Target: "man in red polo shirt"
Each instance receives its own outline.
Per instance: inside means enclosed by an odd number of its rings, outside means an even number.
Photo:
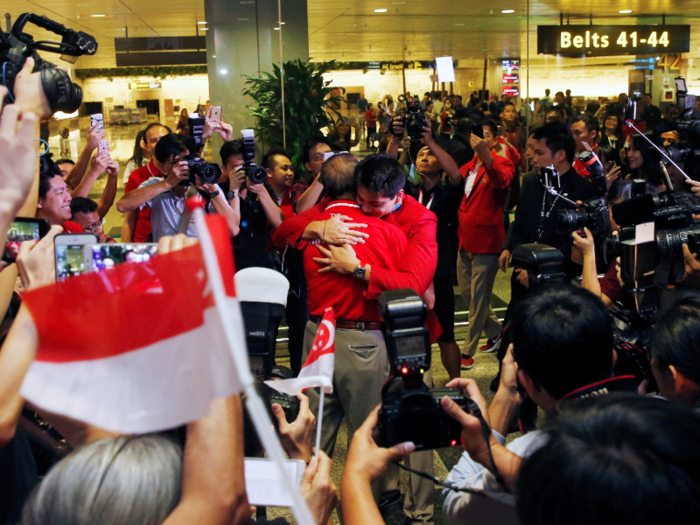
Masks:
[[[596,118],[588,115],[584,115],[575,119],[571,125],[571,131],[576,143],[576,155],[573,166],[577,173],[585,178],[589,178],[590,174],[587,168],[579,156],[587,151],[585,144],[588,144],[594,152],[598,147],[597,142],[600,124]]]
[[[503,220],[503,209],[507,201],[510,185],[515,173],[515,166],[508,156],[506,148],[499,147],[496,123],[492,121],[482,123],[483,139],[472,133],[470,141],[476,154],[472,161],[462,167],[458,173],[448,172],[450,183],[464,186],[464,196],[458,212],[459,228],[459,252],[457,264],[457,273],[461,296],[469,306],[469,338],[465,341],[462,352],[462,368],[470,369],[483,331],[490,340],[496,338],[501,332],[501,325],[489,303],[498,269],[498,259],[505,236]]]
[[[146,129],[144,137],[146,147],[151,159],[148,164],[132,172],[125,187],[125,194],[137,188],[144,182],[153,177],[163,177],[162,167],[155,158],[155,147],[160,138],[170,133],[170,128],[158,123],[152,123]],[[121,242],[147,242],[148,237],[151,233],[151,206],[144,205],[139,209],[126,213],[122,230]]]

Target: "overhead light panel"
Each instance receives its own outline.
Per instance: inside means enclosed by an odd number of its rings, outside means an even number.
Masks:
[[[632,10],[620,10],[619,13],[622,14],[628,14],[632,13]]]
[[[374,12],[377,13],[384,13],[388,11],[388,9],[381,8],[379,9],[375,9]]]
[[[511,9],[501,10],[502,15],[503,14],[511,14],[515,12],[515,11]]]
[[[202,31],[208,31],[208,28],[207,27],[203,27],[199,29]]]
[[[201,21],[197,23],[199,24],[197,25],[204,25],[208,23],[205,21]]]
[[[94,14],[92,15],[91,16],[91,17],[96,18],[106,17],[106,15],[104,14]]]

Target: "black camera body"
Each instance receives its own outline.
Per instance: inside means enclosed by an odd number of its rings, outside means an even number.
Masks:
[[[192,153],[182,160],[187,160],[190,175],[190,179],[188,181],[184,181],[183,185],[195,185],[195,176],[197,176],[206,184],[216,184],[221,176],[221,168],[216,164],[209,163],[194,153]]]
[[[405,108],[402,120],[404,128],[406,131],[408,136],[413,140],[417,140],[421,139],[424,132],[423,128],[427,125],[427,120],[421,107],[417,97],[410,99],[404,95],[400,95],[397,100],[404,104]]]
[[[0,67],[2,67],[2,83],[9,90],[4,103],[11,103],[14,99],[14,85],[17,74],[21,71],[27,58],[31,57],[35,60],[34,72],[41,72],[42,87],[47,97],[52,113],[59,111],[71,113],[77,110],[82,102],[82,89],[72,82],[67,72],[56,68],[54,64],[43,60],[36,51],[40,50],[61,53],[61,59],[72,62],[82,55],[95,55],[98,46],[95,38],[83,32],[77,32],[45,17],[29,13],[24,13],[18,17],[10,32],[6,33],[0,30]],[[23,32],[24,26],[29,22],[61,36],[62,42],[40,41],[36,43],[30,34]]]
[[[253,162],[256,153],[255,148],[255,139],[253,130],[242,130],[242,139],[244,148],[243,157],[245,163],[243,169],[248,179],[252,184],[260,184],[266,182],[268,178],[267,170]]]
[[[384,333],[393,377],[386,383],[382,391],[382,407],[379,413],[380,444],[386,448],[407,441],[413,442],[419,451],[445,447],[456,446],[460,441],[461,426],[444,412],[439,400],[446,395],[466,411],[475,412],[478,408],[462,389],[446,388],[430,390],[423,382],[423,373],[430,368],[430,344],[428,332],[424,325],[427,315],[427,307],[413,289],[383,291],[378,300],[380,312],[384,320]]]
[[[526,270],[528,274],[529,285],[530,289],[538,288],[546,284],[551,284],[564,283],[568,281],[563,269],[564,267],[564,257],[561,251],[547,245],[534,243],[518,245],[513,251],[512,256],[513,268]]]
[[[568,236],[573,232],[580,230],[586,227],[590,230],[594,239],[599,240],[609,235],[611,231],[610,214],[605,197],[586,201],[581,206],[574,210],[566,209],[558,211],[556,217],[557,229],[559,232]]]

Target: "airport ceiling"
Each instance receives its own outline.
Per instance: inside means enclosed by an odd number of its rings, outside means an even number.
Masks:
[[[592,12],[594,24],[660,24],[665,13],[667,24],[692,24],[690,58],[700,58],[700,0],[595,0],[581,1],[493,0],[484,5],[477,1],[451,0],[308,0],[310,56],[315,60],[367,61],[388,60],[431,60],[436,56],[452,56],[456,59],[473,59],[526,56],[528,8],[530,15],[530,54],[536,57],[536,26],[559,24],[560,13],[564,13],[564,23],[588,24]],[[45,15],[69,27],[90,33],[97,38],[100,48],[96,56],[80,58],[75,68],[115,67],[114,37],[125,37],[128,27],[128,37],[166,36],[193,36],[204,28],[204,0],[43,0],[14,0],[10,12],[13,20],[24,11]],[[55,39],[55,35],[30,27],[36,38]],[[242,0],[229,0],[233,9]]]

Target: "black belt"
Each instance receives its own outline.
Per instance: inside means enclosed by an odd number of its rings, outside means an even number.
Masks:
[[[383,323],[379,322],[351,321],[343,320],[336,320],[335,323],[336,328],[365,331],[366,330],[381,330],[383,326]],[[323,318],[321,316],[310,315],[309,318],[312,323],[319,324]]]

